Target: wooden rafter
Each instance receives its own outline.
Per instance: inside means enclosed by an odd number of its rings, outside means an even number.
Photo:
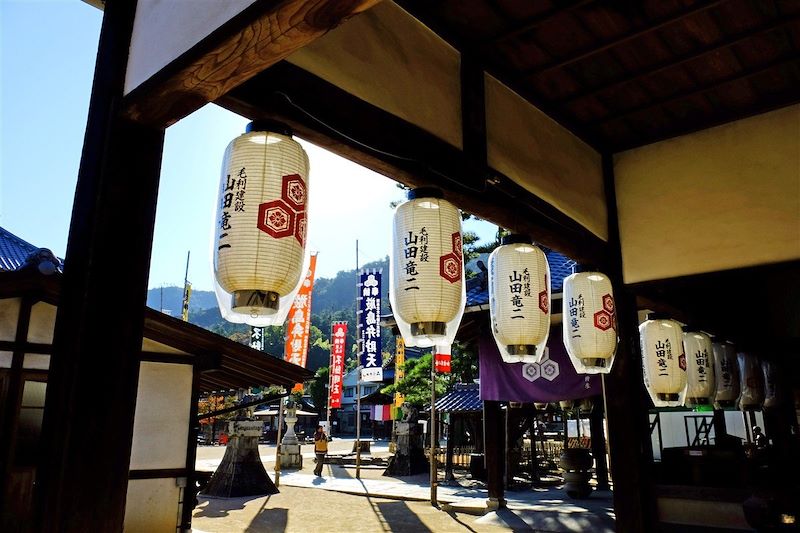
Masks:
[[[685,9],[653,21],[643,27],[632,30],[603,42],[593,44],[579,51],[552,60],[543,64],[521,72],[519,77],[524,78],[540,75],[546,72],[562,68],[620,45],[669,25],[717,6],[729,0],[702,0]]]
[[[580,92],[570,95],[568,94],[555,102],[567,105],[602,92],[618,89],[627,84],[655,74],[663,72],[715,52],[726,49],[760,35],[780,29],[797,21],[800,17],[792,17],[775,19],[766,24],[749,29],[723,39],[710,45],[693,50],[687,53],[671,57],[666,60],[645,67],[640,69],[627,71],[624,76],[603,84],[594,86]]]
[[[597,0],[577,0],[564,5],[559,5],[529,18],[514,26],[506,29],[482,41],[480,45],[485,46],[508,40],[523,34],[550,21],[557,16],[582,6],[595,2]]]

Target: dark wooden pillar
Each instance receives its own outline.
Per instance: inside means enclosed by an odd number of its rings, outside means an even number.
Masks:
[[[614,182],[613,159],[612,154],[603,154],[602,161],[608,215],[609,255],[603,268],[612,281],[618,318],[618,332],[620,341],[611,373],[605,377],[606,402],[609,434],[610,464],[614,488],[614,505],[617,530],[623,532],[646,532],[655,531],[655,502],[652,490],[652,456],[647,409],[649,402],[643,383],[639,342],[636,296],[623,285],[622,259]]]
[[[487,485],[490,507],[505,507],[506,503],[504,496],[505,452],[505,418],[499,401],[483,401],[484,415],[484,449],[487,474]]]
[[[55,325],[54,348],[48,384],[42,436],[42,458],[38,473],[37,528],[42,531],[77,532],[95,531],[114,532],[123,528],[148,274],[164,135],[164,130],[138,125],[120,117],[124,79],[136,2],[106,2],[85,138],[69,234],[61,296]]]
[[[604,419],[604,413],[602,403],[602,399],[596,397],[592,400],[594,405],[590,414],[591,449],[595,462],[595,472],[597,480],[597,490],[609,490],[608,464],[606,453],[606,441],[603,423]]]

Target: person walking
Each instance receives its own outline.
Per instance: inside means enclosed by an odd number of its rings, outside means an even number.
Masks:
[[[318,426],[314,435],[314,447],[316,458],[316,466],[313,473],[317,476],[321,476],[324,463],[324,460],[328,450],[328,438],[322,425]]]

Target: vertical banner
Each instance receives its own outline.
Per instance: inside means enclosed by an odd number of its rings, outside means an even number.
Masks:
[[[250,326],[250,347],[256,350],[264,352],[264,328],[260,327]]]
[[[451,373],[451,345],[436,345],[434,353],[434,368],[437,373]]]
[[[185,282],[182,305],[182,320],[188,322],[189,310],[189,303],[192,287],[190,282],[186,281]]]
[[[329,370],[329,409],[341,408],[342,383],[345,357],[345,346],[347,327],[347,322],[334,322],[331,327],[331,354]]]
[[[311,324],[310,315],[312,294],[316,262],[316,255],[312,255],[307,273],[290,309],[286,326],[286,341],[284,353],[285,360],[300,366],[306,367],[310,328]]]
[[[381,334],[379,322],[380,318],[381,294],[381,272],[373,270],[363,270],[359,273],[358,294],[359,307],[358,312],[358,323],[360,327],[359,352],[362,381],[383,381],[381,347]]]
[[[396,338],[395,372],[395,385],[401,381],[404,377],[404,370],[403,366],[405,362],[405,345],[402,336],[398,335]],[[405,400],[404,395],[396,392],[394,396],[394,403],[395,407],[401,407]]]

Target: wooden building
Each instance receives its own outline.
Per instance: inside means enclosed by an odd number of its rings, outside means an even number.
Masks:
[[[798,388],[800,249],[800,35],[798,3],[781,0],[680,0],[547,2],[319,0],[209,2],[200,10],[192,2],[107,1],[55,329],[43,429],[44,445],[36,513],[43,531],[119,531],[123,528],[138,381],[138,361],[146,318],[143,307],[165,128],[212,101],[252,119],[281,119],[302,137],[408,185],[439,186],[456,206],[536,240],[583,263],[596,264],[614,279],[622,341],[607,387],[614,502],[618,531],[653,531],[673,519],[668,513],[697,495],[660,494],[652,475],[649,432],[637,339],[637,308],[648,306],[779,358],[791,387]],[[92,399],[93,369],[102,366],[111,398],[81,418],[81,432],[71,430],[80,407]],[[490,496],[500,502],[502,495],[489,470]],[[108,294],[115,294],[115,313],[108,313]],[[106,357],[113,343],[117,357]]]

